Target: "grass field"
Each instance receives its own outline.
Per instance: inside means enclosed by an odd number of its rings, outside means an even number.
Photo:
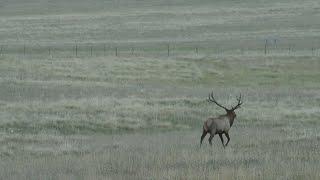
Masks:
[[[315,0],[298,1],[294,0],[267,1],[261,0],[230,1],[162,0],[140,1],[118,0],[107,1],[61,0],[14,0],[16,1],[0,1],[0,179],[293,179],[318,179],[320,166],[320,107],[320,3]],[[214,138],[212,148],[207,141],[200,149],[199,144],[203,123],[209,116],[216,116],[224,112],[216,106],[206,101],[208,93],[212,91],[219,102],[228,106],[235,104],[237,95],[242,94],[244,102],[241,109],[237,110],[237,118],[230,132],[231,140],[227,148],[223,148],[218,137]],[[266,55],[264,49],[266,38],[268,42]],[[169,44],[170,50],[169,57],[166,50]],[[75,56],[75,44],[79,50]],[[118,53],[115,57],[115,47]]]

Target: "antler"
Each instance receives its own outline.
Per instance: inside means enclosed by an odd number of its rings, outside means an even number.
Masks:
[[[209,102],[213,102],[220,107],[226,110],[229,110],[227,108],[221,105],[217,102],[213,96],[213,92],[212,91],[210,95],[209,93],[209,97],[208,100]]]
[[[231,110],[233,111],[241,106],[243,102],[241,100],[241,96],[242,98],[241,93],[237,99],[238,103],[235,107],[232,107]]]

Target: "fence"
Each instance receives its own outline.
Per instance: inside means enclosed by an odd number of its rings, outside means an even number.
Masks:
[[[95,44],[80,43],[70,44],[48,45],[20,44],[0,45],[0,55],[34,56],[45,57],[73,57],[78,58],[82,57],[103,56],[159,56],[202,55],[267,55],[286,55],[293,56],[297,55],[304,56],[320,56],[320,49],[316,47],[304,48],[297,48],[294,45],[270,46],[267,41],[264,45],[259,47],[236,47],[220,46],[196,45],[195,43],[191,44],[169,44],[137,45],[120,45],[118,46],[114,45],[97,43]]]

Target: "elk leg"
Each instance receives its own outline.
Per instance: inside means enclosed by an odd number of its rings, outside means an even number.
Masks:
[[[204,139],[207,133],[208,132],[203,129],[203,131],[200,142],[200,147],[201,147],[203,139]]]
[[[219,136],[221,140],[223,147],[225,147],[224,142],[224,140],[222,136],[222,133],[219,133]]]
[[[226,136],[228,140],[225,146],[227,146],[230,140],[229,134],[226,132],[225,135]]]
[[[214,136],[213,134],[210,134],[209,141],[209,143],[212,147],[212,140]]]

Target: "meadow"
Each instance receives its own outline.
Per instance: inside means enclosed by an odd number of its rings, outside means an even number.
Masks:
[[[112,0],[108,1],[60,0],[16,0],[14,1],[0,1],[0,179],[176,179],[320,179],[320,132],[320,70],[320,3],[315,0],[298,1],[294,0],[267,1],[259,0],[232,1],[158,0]],[[207,101],[207,96],[212,91],[219,102],[228,106],[236,105],[236,98],[241,92],[244,104],[237,111],[237,118],[230,131],[231,142],[224,150],[218,137],[213,138],[213,146],[210,147],[206,138],[201,149],[199,144],[203,123],[206,118],[224,113],[222,109]]]

